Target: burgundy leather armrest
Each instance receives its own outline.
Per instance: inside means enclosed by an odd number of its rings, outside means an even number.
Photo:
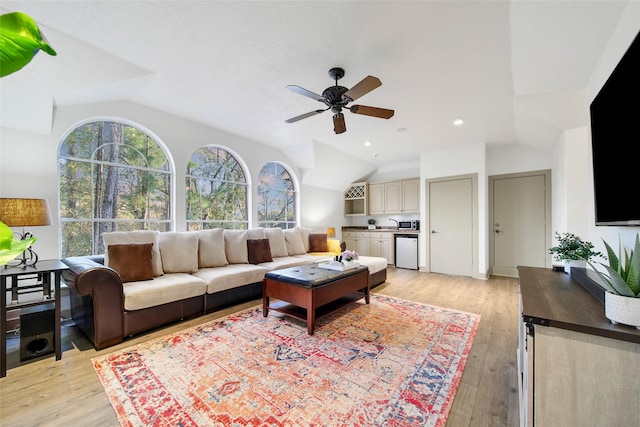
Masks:
[[[124,304],[123,286],[120,276],[114,270],[97,262],[95,258],[85,257],[70,257],[62,260],[70,267],[68,271],[63,272],[63,279],[68,286],[81,296],[91,298],[92,320],[93,325],[88,329],[95,346],[99,349],[121,342],[124,334],[123,322]]]

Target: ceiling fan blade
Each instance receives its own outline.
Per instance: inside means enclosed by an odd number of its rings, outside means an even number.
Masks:
[[[333,117],[334,126],[334,130],[336,134],[340,134],[345,132],[346,130],[346,124],[344,118],[344,114],[342,113],[335,113]]]
[[[386,109],[382,108],[359,105],[354,105],[348,108],[352,113],[365,115],[375,117],[387,119],[391,118],[394,114],[394,110]]]
[[[314,116],[323,112],[327,110],[316,110],[285,120],[286,123],[293,123],[306,118]]]
[[[368,93],[378,87],[382,84],[378,78],[371,76],[367,76],[362,80],[342,95],[343,99],[348,99],[350,102],[355,100]]]
[[[289,85],[285,87],[292,91],[301,95],[306,96],[315,100],[319,101],[323,101],[324,99],[323,97],[315,93],[296,85]]]

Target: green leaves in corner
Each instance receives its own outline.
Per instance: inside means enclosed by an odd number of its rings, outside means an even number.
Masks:
[[[7,264],[21,254],[36,241],[35,237],[23,240],[14,240],[14,235],[12,230],[5,224],[0,221],[0,266]]]
[[[0,77],[3,77],[19,70],[29,63],[38,51],[42,50],[53,56],[58,55],[55,51],[47,42],[33,19],[29,16],[21,12],[14,12],[6,14],[0,16]]]
[[[607,251],[609,261],[609,265],[601,264],[606,269],[606,273],[599,272],[592,264],[591,266],[611,292],[622,296],[635,297],[640,297],[640,237],[636,234],[634,249],[629,252],[620,250],[620,255],[616,254],[607,242],[603,240]]]

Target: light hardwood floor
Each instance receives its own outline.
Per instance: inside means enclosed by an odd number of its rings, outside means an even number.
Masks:
[[[374,292],[429,304],[481,314],[481,319],[468,361],[447,422],[447,427],[470,426],[518,426],[518,416],[516,358],[518,314],[518,284],[515,278],[493,277],[487,281],[390,268],[387,282],[375,288]],[[56,362],[52,355],[18,366],[16,338],[8,338],[10,349],[7,377],[0,379],[0,425],[5,426],[119,426],[118,421],[91,363],[91,358],[190,327],[260,303],[256,300],[130,339],[119,345],[100,351],[93,349],[81,333],[71,325],[63,329],[63,358]],[[402,318],[397,325],[401,327]]]

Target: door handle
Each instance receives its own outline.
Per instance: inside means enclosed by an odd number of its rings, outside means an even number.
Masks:
[[[431,231],[432,234],[436,234],[438,232],[434,230]]]
[[[502,231],[498,229],[496,229],[495,232],[497,234],[501,233]]]

